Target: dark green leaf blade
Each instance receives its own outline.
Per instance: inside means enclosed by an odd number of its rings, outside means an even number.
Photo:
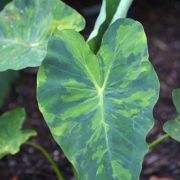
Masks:
[[[173,91],[173,101],[175,106],[178,113],[178,116],[173,120],[168,121],[165,123],[163,129],[164,127],[164,130],[169,136],[178,141],[180,141],[180,89],[177,89]]]
[[[145,35],[142,26],[135,21],[128,19],[122,19],[115,22],[108,30],[103,38],[102,45],[96,57],[79,34],[73,31],[64,31],[58,34],[50,40],[46,59],[43,63],[38,74],[38,100],[40,109],[56,141],[62,148],[68,158],[76,168],[80,179],[84,180],[93,179],[114,179],[127,180],[138,179],[140,172],[144,155],[148,151],[145,137],[153,124],[152,119],[152,109],[158,97],[159,85],[156,74],[153,69],[148,60],[147,44]]]
[[[20,0],[15,0],[8,4],[0,14],[0,71],[4,71],[8,69],[19,70],[28,67],[35,67],[40,65],[46,54],[47,45],[48,39],[55,28],[62,29],[72,28],[77,30],[81,30],[84,26],[84,19],[74,10],[62,2],[58,0],[53,0],[49,1],[45,0],[28,0],[24,1]],[[68,20],[71,19],[71,21]]]
[[[25,116],[25,112],[22,108],[18,108],[16,109],[5,113],[1,116],[0,117],[0,159],[5,156],[9,154],[14,154],[18,152],[20,148],[21,145],[28,140],[31,136],[35,136],[36,134],[36,132],[32,130],[25,130],[21,131],[22,126]]]

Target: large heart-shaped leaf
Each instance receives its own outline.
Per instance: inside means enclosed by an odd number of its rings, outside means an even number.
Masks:
[[[62,29],[72,29],[79,30],[83,29],[84,25],[84,20],[78,13],[68,6],[59,0],[15,0],[8,4],[0,14],[0,71],[4,71],[8,69],[12,69],[16,70],[25,68],[26,67],[32,67],[39,66],[44,58],[46,54],[47,45],[48,39],[52,32],[55,28]]]
[[[101,47],[97,55],[94,55],[87,44],[79,34],[71,30],[67,30],[56,34],[49,42],[47,57],[43,63],[38,74],[38,100],[40,109],[56,141],[62,148],[68,158],[77,170],[79,179],[84,180],[93,180],[91,179],[104,180],[116,179],[123,180],[137,180],[139,176],[144,155],[148,151],[145,139],[148,132],[153,124],[152,110],[158,96],[159,86],[156,74],[148,60],[148,55],[146,37],[142,27],[138,22],[128,19],[122,19],[117,21],[108,29],[103,38]]]
[[[178,141],[180,141],[180,89],[177,89],[173,91],[173,100],[174,104],[176,107],[177,113],[178,111],[178,116],[173,120],[171,120],[165,123],[164,128],[164,130],[169,136]]]
[[[25,130],[21,131],[22,125],[25,117],[25,113],[23,109],[22,108],[18,108],[16,109],[5,113],[1,116],[0,117],[0,159],[5,156],[9,154],[14,154],[18,152],[19,150],[21,145],[28,140],[31,136],[35,136],[36,134],[36,132],[32,130]]]
[[[18,73],[14,71],[8,71],[4,72],[1,72],[0,75],[0,107],[2,106],[3,102],[8,90],[11,83],[17,79],[18,75]]]
[[[125,18],[127,14],[129,8],[133,0],[103,0],[102,5],[100,12],[100,13],[95,24],[95,26],[88,40],[89,42],[90,48],[95,52],[97,52],[101,43],[101,40],[104,33],[111,23],[116,21],[117,19],[121,18]]]

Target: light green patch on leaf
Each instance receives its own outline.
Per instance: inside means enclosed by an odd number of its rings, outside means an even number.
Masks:
[[[64,136],[65,133],[70,129],[76,128],[75,127],[79,124],[76,122],[67,123],[69,122],[62,124],[61,126],[55,127],[53,129],[54,134],[57,136]]]
[[[18,75],[18,73],[14,71],[8,71],[4,72],[1,72],[0,75],[0,107],[3,105],[4,99],[7,94],[11,83],[17,79]]]
[[[180,89],[177,89],[173,91],[173,101],[175,106],[178,113],[178,116],[176,118],[165,123],[164,127],[163,127],[165,132],[171,137],[176,140],[179,141],[180,141]]]
[[[159,88],[158,80],[155,72],[148,60],[148,51],[143,28],[140,23],[130,19],[120,19],[111,25],[103,37],[102,43],[99,51],[96,56],[91,50],[80,34],[72,30],[67,30],[57,33],[50,39],[47,56],[38,73],[38,90],[37,90],[39,106],[42,113],[57,143],[60,145],[68,159],[72,162],[78,174],[79,180],[108,180],[112,179],[127,180],[133,180],[138,179],[141,169],[144,156],[148,152],[147,144],[145,140],[148,132],[153,125],[152,110],[158,98]],[[55,116],[48,116],[52,114]]]
[[[103,173],[104,167],[104,165],[102,163],[98,168],[96,174],[97,176]]]
[[[81,15],[71,8],[59,0],[15,0],[6,6],[0,14],[0,71],[4,71],[10,69],[19,70],[28,67],[34,67],[39,66],[45,57],[47,50],[47,45],[49,37],[53,33],[56,28],[60,30],[65,29],[74,29],[78,31],[83,30],[85,22]]]
[[[36,134],[36,132],[32,130],[21,130],[23,122],[24,122],[25,115],[25,111],[21,108],[17,108],[17,109],[4,113],[1,117],[0,115],[0,130],[1,128],[0,135],[0,159],[9,154],[15,154],[20,150],[20,146],[28,140],[31,136],[35,136]]]
[[[107,152],[107,149],[103,149],[105,148],[101,145],[100,144],[97,148],[96,152],[92,155],[92,158],[94,161],[95,159],[98,164],[102,161],[101,160],[106,152]]]
[[[132,177],[128,169],[123,168],[119,162],[115,160],[113,160],[112,163],[112,165],[115,170],[113,174],[113,178],[116,179],[131,180],[132,178]]]
[[[73,29],[77,31],[80,31],[84,29],[85,25],[85,21],[81,15],[67,5],[61,1],[57,0],[59,1],[58,7],[57,5],[53,14],[52,28],[53,27],[54,27],[58,29],[58,30]]]

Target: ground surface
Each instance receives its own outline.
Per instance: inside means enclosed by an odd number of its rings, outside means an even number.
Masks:
[[[149,135],[147,139],[151,141],[162,134],[161,125],[167,120],[176,116],[176,112],[172,102],[171,93],[173,89],[180,86],[180,3],[177,1],[160,1],[151,0],[146,3],[145,1],[137,0],[136,1],[131,9],[129,16],[139,20],[144,26],[148,39],[150,54],[150,59],[156,70],[161,83],[161,89],[160,98],[154,110],[155,123],[156,125]],[[72,178],[71,166],[65,158],[63,154],[52,138],[50,133],[38,109],[37,103],[35,98],[36,94],[36,69],[27,69],[20,72],[20,78],[12,87],[7,98],[4,107],[0,110],[2,112],[17,106],[20,105],[25,107],[27,112],[27,118],[24,127],[34,129],[38,131],[38,136],[32,140],[42,145],[53,155],[65,177],[68,180]],[[21,152],[14,156],[8,156],[0,161],[0,180],[55,180],[56,178],[49,164],[41,154],[32,148],[26,145],[23,145]],[[180,144],[169,139],[155,148],[145,157],[141,180],[156,180],[161,177],[167,178],[161,180],[180,180]],[[83,0],[75,1],[68,0],[66,1],[86,16],[87,20],[87,28],[83,33],[86,38],[91,29],[99,8],[98,1]]]

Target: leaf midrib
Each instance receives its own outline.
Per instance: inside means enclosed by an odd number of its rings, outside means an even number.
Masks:
[[[115,59],[115,54],[113,58],[113,59],[109,67],[105,77],[104,82],[103,81],[102,87],[100,87],[98,88],[99,100],[101,115],[101,119],[102,125],[104,129],[105,137],[106,144],[108,155],[109,161],[111,166],[112,172],[113,173],[114,169],[113,171],[112,160],[112,154],[110,148],[109,140],[108,135],[108,131],[107,127],[108,123],[107,125],[104,115],[104,95],[105,89],[107,85],[108,80],[111,72],[111,69],[116,58]]]
[[[99,95],[99,102],[100,106],[101,118],[100,118],[102,123],[103,129],[104,127],[105,139],[106,145],[108,154],[109,162],[113,161],[112,160],[112,155],[110,149],[108,134],[107,124],[105,120],[104,113],[104,95],[102,91],[102,94]]]

